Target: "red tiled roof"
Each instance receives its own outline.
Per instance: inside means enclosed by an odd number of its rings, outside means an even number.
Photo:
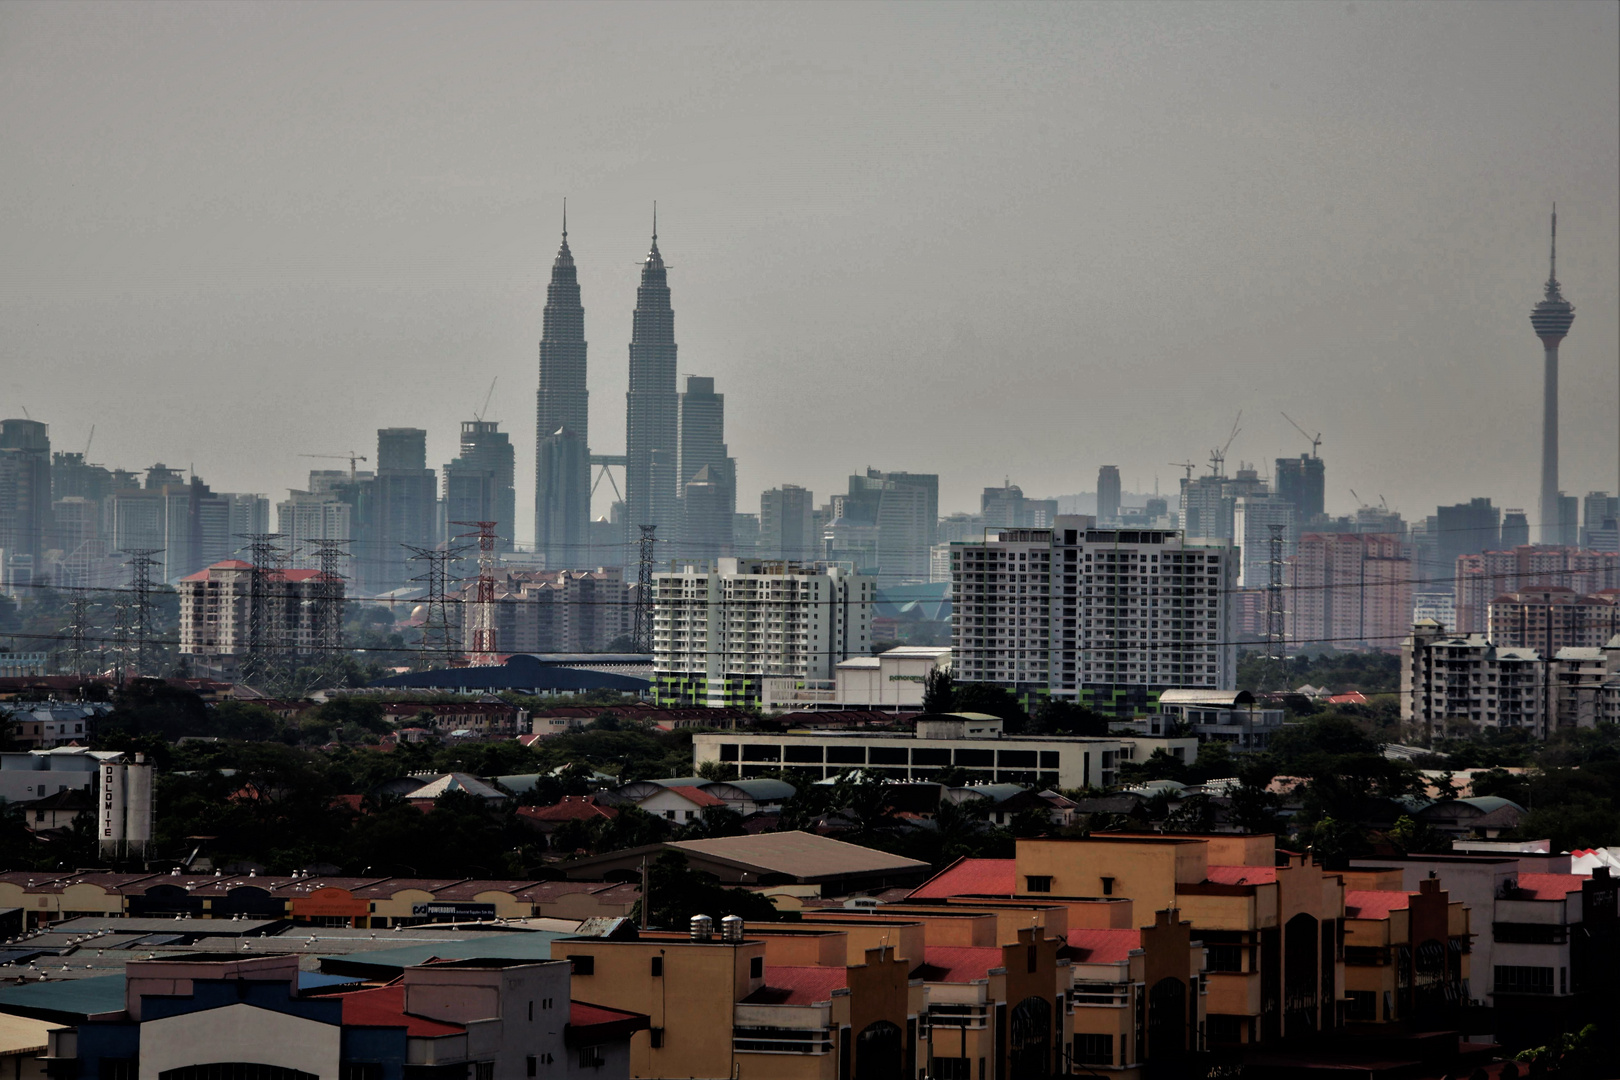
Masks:
[[[648,1026],[649,1019],[646,1015],[612,1008],[576,1000],[570,1000],[569,1025],[576,1029],[585,1029],[624,1024],[632,1025],[631,1030],[639,1030]]]
[[[599,805],[593,796],[565,796],[559,803],[544,807],[520,807],[516,812],[521,815],[541,821],[557,821],[611,819],[618,815],[617,808]]]
[[[847,969],[843,967],[799,966],[766,966],[765,971],[765,985],[744,998],[744,1002],[751,1004],[807,1005],[829,1001],[834,991],[848,986]]]
[[[964,983],[988,978],[990,970],[1002,967],[1004,959],[1002,949],[994,947],[926,947],[924,961],[912,974],[928,982],[951,983]]]
[[[1391,911],[1408,909],[1411,894],[1403,891],[1385,890],[1345,890],[1345,918],[1380,920],[1388,918]]]
[[[1327,700],[1327,704],[1355,704],[1362,705],[1367,704],[1367,698],[1361,692],[1351,691],[1346,693],[1330,696]]]
[[[1076,963],[1112,963],[1127,960],[1131,951],[1141,947],[1140,929],[1072,929],[1067,933],[1067,944],[1072,949],[1078,950],[1083,954],[1073,957]]]
[[[725,801],[699,788],[690,786],[667,787],[664,790],[677,794],[698,806],[707,808],[726,805]]]
[[[1251,884],[1274,883],[1277,879],[1275,866],[1212,865],[1206,869],[1206,880],[1213,883],[1234,885],[1239,884]]]
[[[438,1037],[465,1033],[465,1027],[458,1025],[407,1014],[404,1010],[404,985],[396,984],[342,995],[342,1021],[345,1026],[372,1027],[403,1027],[410,1037]]]
[[[1590,880],[1590,875],[1538,873],[1519,873],[1517,883],[1520,899],[1561,900],[1569,893],[1579,891],[1585,881]]]
[[[1015,859],[995,859],[961,858],[920,886],[910,894],[910,899],[942,899],[957,896],[985,895],[1012,896],[1016,891]]]

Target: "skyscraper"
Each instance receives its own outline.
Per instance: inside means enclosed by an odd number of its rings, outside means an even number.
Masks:
[[[819,545],[814,526],[814,497],[812,492],[796,485],[786,484],[761,493],[758,550],[761,558],[808,561],[816,557]]]
[[[433,548],[437,539],[437,503],[434,471],[426,467],[426,431],[412,428],[379,428],[376,478],[361,485],[357,542],[352,546],[364,592],[379,594],[400,588],[419,572],[404,545]]]
[[[1539,507],[1543,542],[1559,544],[1562,531],[1559,512],[1558,441],[1558,348],[1574,322],[1574,307],[1562,297],[1556,275],[1556,204],[1551,219],[1551,242],[1548,280],[1545,285],[1545,298],[1535,306],[1530,316],[1534,330],[1544,346],[1544,397],[1541,484]]]
[[[1298,525],[1307,525],[1325,513],[1325,471],[1323,459],[1315,455],[1301,455],[1297,458],[1278,458],[1275,462],[1276,489],[1279,496],[1293,504]]]
[[[1116,521],[1119,516],[1121,500],[1121,483],[1118,467],[1113,465],[1100,466],[1097,482],[1097,515],[1099,523]]]
[[[6,559],[36,560],[26,571],[30,578],[45,550],[45,541],[49,533],[52,496],[50,443],[46,424],[25,419],[0,420],[0,554]]]
[[[508,435],[499,431],[497,422],[476,420],[462,422],[461,429],[460,455],[443,467],[442,488],[446,522],[486,520],[496,522],[496,551],[511,551],[515,512],[514,469],[514,452]],[[451,533],[458,531],[451,525]]]
[[[724,395],[715,393],[713,377],[687,376],[685,391],[679,395],[679,474],[682,526],[675,552],[683,557],[709,559],[731,554],[732,520],[735,510],[735,464],[724,441]],[[690,488],[692,484],[703,484],[701,491]],[[695,496],[701,506],[689,501]]]
[[[544,556],[546,566],[553,569],[580,566],[588,562],[589,489],[587,346],[583,331],[583,312],[575,264],[568,244],[565,209],[561,247],[555,259],[543,314],[542,336],[539,345],[539,384],[537,392],[535,534],[535,550]]]
[[[627,454],[625,490],[627,539],[634,540],[641,525],[658,525],[662,537],[672,537],[677,528],[678,404],[676,386],[677,350],[666,270],[657,242],[655,214],[651,248],[643,264],[629,352],[629,388],[627,394]]]

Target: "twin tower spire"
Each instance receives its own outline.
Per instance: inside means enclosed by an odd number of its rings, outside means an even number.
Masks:
[[[626,452],[623,456],[590,454],[588,427],[587,351],[577,270],[569,244],[565,202],[561,243],[548,287],[539,352],[535,524],[536,550],[544,556],[547,569],[588,567],[594,563],[624,565],[629,557],[621,545],[593,554],[590,517],[590,473],[592,462],[625,466],[624,517],[611,543],[624,545],[639,525],[660,525],[666,537],[673,533],[677,515],[678,396],[676,386],[676,347],[666,267],[658,248],[655,203],[651,247],[642,265],[630,340]]]

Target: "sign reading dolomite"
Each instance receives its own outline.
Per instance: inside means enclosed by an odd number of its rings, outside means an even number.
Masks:
[[[137,754],[133,763],[118,761],[103,761],[98,770],[98,834],[101,852],[105,855],[142,855],[151,838],[153,810],[152,803],[152,766],[144,762],[144,755]]]

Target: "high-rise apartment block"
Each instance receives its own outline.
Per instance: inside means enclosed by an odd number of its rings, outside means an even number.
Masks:
[[[590,461],[588,438],[587,348],[577,271],[568,243],[565,215],[561,247],[555,259],[548,288],[539,351],[539,384],[537,394],[535,517],[535,551],[544,557],[547,566],[556,569],[584,564],[590,557]]]
[[[1307,533],[1300,538],[1297,554],[1288,561],[1285,632],[1289,645],[1346,649],[1364,646],[1379,649],[1393,648],[1409,630],[1413,603],[1411,547],[1395,534]]]
[[[629,388],[627,392],[626,539],[636,540],[641,526],[656,526],[663,538],[673,538],[678,530],[678,441],[677,352],[666,267],[658,248],[655,222],[651,248],[643,264],[629,348]]]
[[[1002,530],[983,542],[952,545],[953,671],[960,680],[1000,684],[1028,696],[1051,695],[1122,715],[1148,710],[1164,688],[1229,689],[1235,685],[1236,657],[1230,599],[1236,584],[1237,558],[1231,547],[1191,544],[1177,531],[1102,529],[1086,518],[1060,516],[1054,529]]]
[[[633,634],[637,584],[625,581],[623,569],[612,567],[593,570],[507,570],[496,579],[494,614],[496,638],[503,653],[564,653],[601,652]],[[462,641],[471,641],[477,618],[473,604],[463,602],[459,605],[463,625]],[[461,592],[462,601],[471,599],[474,591],[470,587]]]
[[[1483,633],[1487,631],[1488,606],[1497,597],[1539,587],[1560,587],[1584,597],[1620,587],[1620,553],[1582,550],[1577,548],[1524,545],[1508,551],[1491,551],[1459,557],[1454,564],[1455,586],[1454,592],[1455,628],[1459,633]]]
[[[796,485],[788,484],[761,492],[759,521],[759,557],[766,559],[783,559],[800,562],[808,562],[815,558],[819,550],[819,539],[816,535],[814,493]]]
[[[179,595],[179,651],[183,656],[219,660],[247,657],[252,647],[254,571],[250,563],[240,560],[224,560],[181,579],[177,584]],[[343,604],[342,580],[327,582],[319,570],[305,569],[269,570],[261,587],[261,623],[266,645],[298,654],[312,653],[319,647],[324,603]]]
[[[1246,589],[1265,588],[1270,583],[1273,555],[1271,540],[1275,537],[1280,543],[1276,553],[1279,582],[1283,576],[1283,565],[1296,551],[1299,535],[1296,507],[1293,503],[1275,494],[1267,492],[1240,496],[1234,504],[1234,537],[1240,552],[1239,585]]]
[[[938,475],[867,469],[864,475],[850,475],[847,495],[834,496],[832,520],[825,527],[823,551],[827,558],[852,563],[859,569],[875,570],[880,586],[929,581],[929,561],[938,526]]]
[[[1495,646],[1534,649],[1550,658],[1567,648],[1602,648],[1620,633],[1620,590],[1611,589],[1592,595],[1583,595],[1563,586],[1539,586],[1495,597],[1489,604],[1486,635]]]
[[[654,575],[653,615],[654,691],[660,704],[717,707],[759,704],[764,678],[831,679],[837,662],[869,653],[876,582],[870,575],[851,574],[838,566],[789,564],[721,558],[709,569],[688,568]]]
[[[1112,524],[1119,518],[1121,501],[1121,481],[1118,467],[1114,465],[1105,465],[1100,467],[1097,480],[1097,516],[1100,524]]]

